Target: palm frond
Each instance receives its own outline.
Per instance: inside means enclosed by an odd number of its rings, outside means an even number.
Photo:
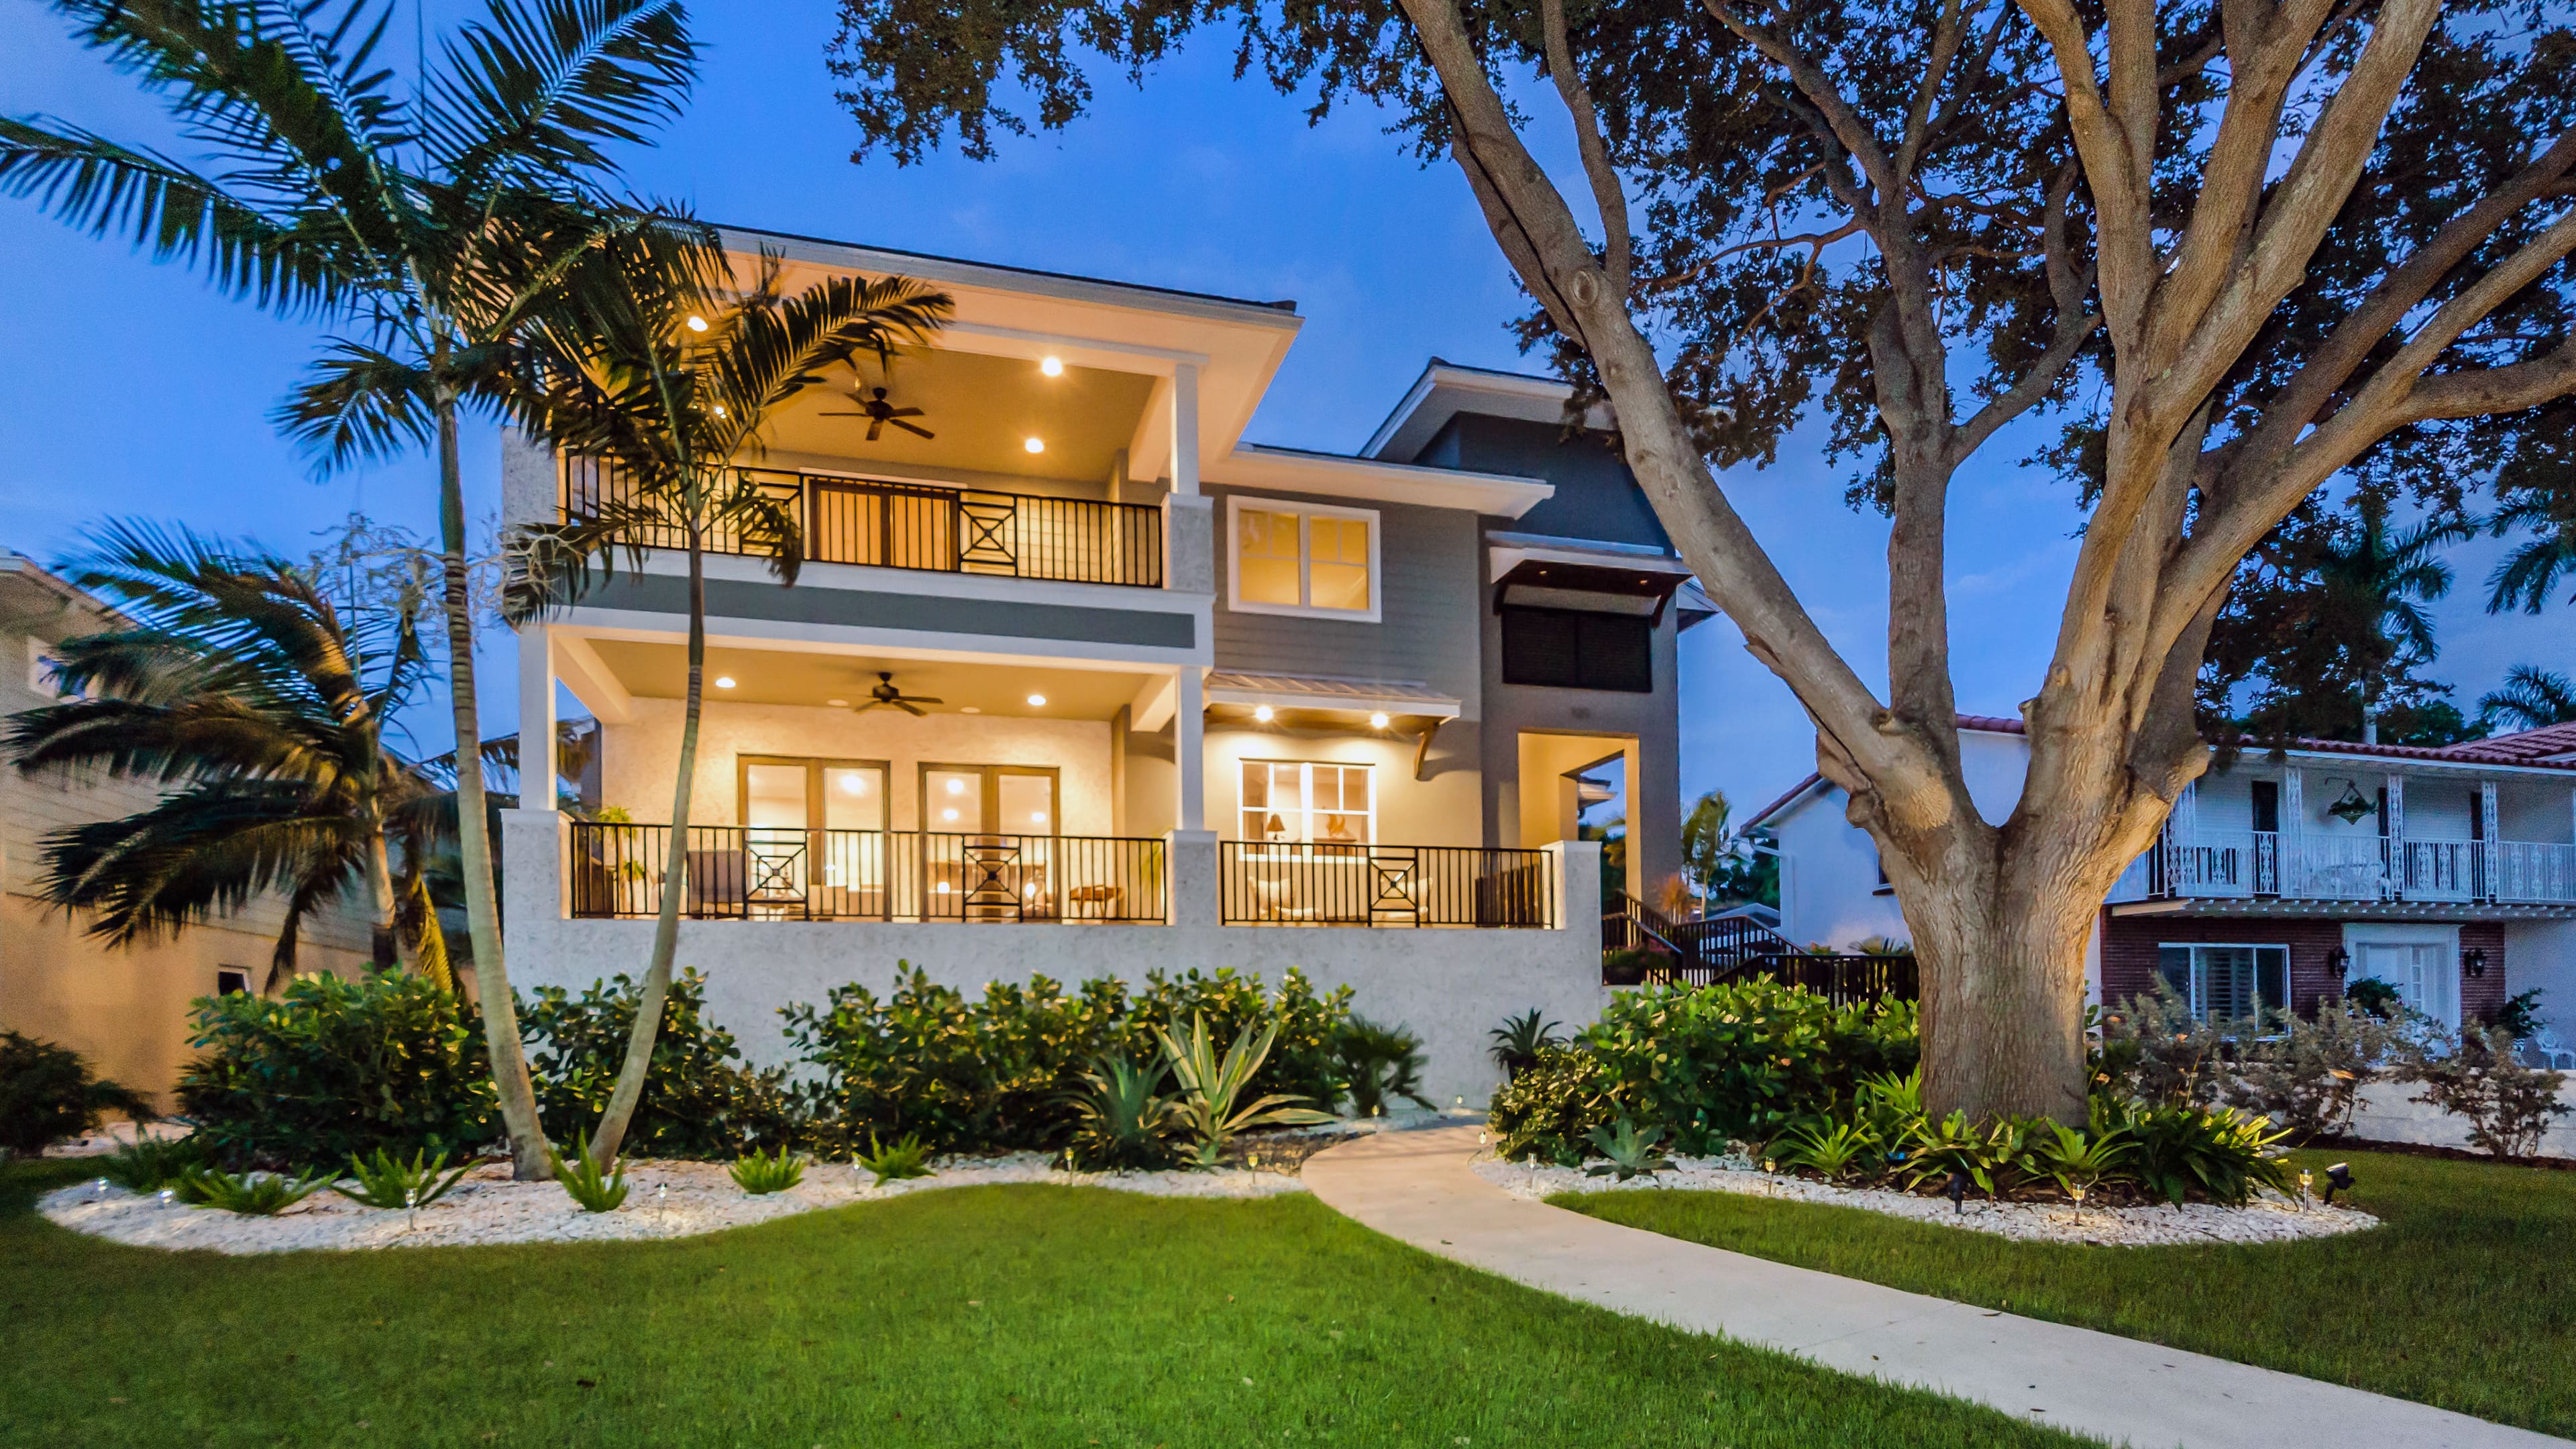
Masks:
[[[334,338],[325,356],[308,367],[306,379],[271,413],[278,430],[333,468],[360,461],[383,461],[431,441],[435,427],[433,376],[427,368],[363,342]]]
[[[664,513],[649,502],[601,500],[586,506],[582,515],[558,524],[525,525],[513,530],[509,546],[510,564],[503,591],[503,616],[514,627],[571,607],[598,582],[614,578],[617,553],[624,551],[631,567],[641,568],[644,539],[668,522]]]
[[[2491,729],[2503,724],[2523,730],[2576,721],[2576,682],[2567,675],[2530,665],[2513,666],[2504,685],[2480,698],[2478,722]]]
[[[344,890],[359,881],[365,863],[366,833],[341,812],[316,806],[310,792],[284,782],[223,781],[182,791],[135,815],[69,827],[44,837],[37,893],[51,905],[95,911],[90,932],[118,945],[237,912],[253,899],[280,887],[309,892],[326,876]]]
[[[464,188],[480,191],[516,186],[549,190],[586,189],[617,169],[601,145],[643,140],[656,125],[676,117],[695,78],[697,53],[678,0],[547,0],[530,7],[494,0],[484,21],[469,24],[441,47],[441,65],[429,79],[422,130],[431,153]]]

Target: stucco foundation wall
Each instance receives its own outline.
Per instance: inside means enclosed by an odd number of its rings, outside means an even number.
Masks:
[[[1571,1030],[1596,1021],[1609,996],[1600,983],[1598,926],[1588,911],[1573,912],[1565,929],[1519,930],[1221,927],[1213,924],[1213,836],[1196,847],[1205,862],[1175,851],[1174,886],[1188,910],[1171,926],[683,922],[676,962],[707,975],[709,1016],[735,1033],[747,1057],[760,1065],[786,1065],[791,1053],[777,1012],[789,1003],[822,1003],[833,988],[855,982],[883,995],[908,961],[938,982],[972,993],[995,981],[1021,982],[1041,974],[1070,985],[1095,977],[1139,981],[1147,972],[1232,967],[1274,984],[1293,965],[1321,987],[1351,986],[1357,1012],[1420,1034],[1428,1058],[1425,1088],[1440,1104],[1482,1106],[1499,1080],[1486,1035],[1507,1016],[1536,1007]],[[538,812],[507,811],[507,957],[514,987],[581,987],[621,971],[639,973],[650,952],[652,920],[564,920],[554,873],[530,863],[561,859],[556,817]],[[1597,895],[1597,847],[1562,847],[1561,900],[1589,901]]]
[[[696,825],[739,824],[737,757],[744,754],[887,761],[893,830],[917,829],[920,764],[1052,766],[1058,769],[1066,834],[1113,834],[1109,722],[940,714],[918,718],[885,708],[858,715],[847,709],[709,702],[703,712],[691,816]],[[683,701],[638,697],[632,722],[605,726],[602,801],[626,809],[640,824],[668,821],[684,714]]]
[[[2467,1128],[2463,1120],[2411,1099],[2423,1089],[2417,1085],[2377,1081],[2364,1088],[2354,1122],[2354,1135],[2374,1140],[2469,1149]],[[2576,1111],[2567,1116],[2557,1118],[2542,1140],[2541,1156],[2576,1157]],[[2559,1101],[2576,1110],[2576,1078],[2561,1088]]]

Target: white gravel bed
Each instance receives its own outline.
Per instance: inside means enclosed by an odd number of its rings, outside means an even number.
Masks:
[[[446,1197],[415,1213],[367,1208],[326,1189],[274,1218],[233,1214],[87,1182],[46,1193],[38,1206],[50,1221],[70,1229],[130,1245],[242,1255],[274,1252],[677,1238],[700,1235],[827,1208],[882,1201],[919,1191],[1003,1183],[1093,1186],[1158,1196],[1250,1199],[1307,1191],[1297,1178],[1279,1173],[1238,1170],[1094,1174],[1059,1171],[1042,1154],[1026,1153],[994,1158],[941,1159],[930,1177],[875,1185],[869,1172],[848,1164],[812,1163],[798,1188],[758,1197],[733,1184],[723,1163],[640,1161],[627,1164],[628,1197],[620,1209],[603,1215],[582,1212],[556,1182],[510,1182],[506,1163],[477,1168]]]
[[[1674,1158],[1672,1170],[1620,1183],[1612,1176],[1590,1177],[1584,1170],[1504,1161],[1487,1156],[1473,1163],[1474,1172],[1515,1196],[1534,1201],[1565,1192],[1713,1190],[1825,1203],[2021,1240],[2112,1246],[2156,1246],[2219,1243],[2270,1243],[2338,1235],[2377,1227],[2380,1221],[2364,1211],[2310,1201],[2303,1207],[2269,1190],[2241,1209],[2199,1204],[2074,1209],[2069,1203],[1988,1202],[1972,1196],[1961,1211],[1945,1198],[1926,1198],[1884,1189],[1842,1187],[1784,1174],[1763,1174],[1744,1158]]]

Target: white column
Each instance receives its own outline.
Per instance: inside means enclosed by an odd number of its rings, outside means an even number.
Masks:
[[[518,637],[519,657],[519,686],[520,808],[544,813],[556,810],[555,767],[556,706],[553,643],[549,627],[540,620],[521,627]]]
[[[2479,896],[2491,900],[2497,897],[2499,884],[2497,873],[2502,854],[2499,848],[2500,826],[2497,781],[2481,780],[2478,787],[2478,838],[2473,850],[2483,857],[2476,863],[2475,874]]]
[[[2404,776],[2393,772],[2383,777],[2386,801],[2383,829],[2387,852],[2387,891],[2394,896],[2403,896],[2407,883],[2407,861],[2405,847]]]
[[[2284,770],[2282,779],[2280,861],[2278,869],[2278,890],[2284,897],[2305,895],[2308,881],[2302,844],[2305,823],[2304,774],[2300,768],[2293,766]]]
[[[1203,753],[1204,667],[1184,664],[1178,672],[1175,717],[1175,761],[1177,792],[1175,826],[1181,832],[1205,831],[1205,771]]]
[[[1184,362],[1175,365],[1172,393],[1173,410],[1172,429],[1171,492],[1180,495],[1196,495],[1200,490],[1199,467],[1199,403],[1198,372],[1195,364]]]

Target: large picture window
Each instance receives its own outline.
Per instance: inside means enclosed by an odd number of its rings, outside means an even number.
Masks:
[[[1503,678],[1509,684],[1652,693],[1652,622],[1644,616],[1528,607],[1501,608]]]
[[[1370,766],[1246,760],[1241,764],[1240,838],[1247,841],[1366,844],[1374,842],[1374,797]]]
[[[1381,613],[1375,580],[1379,572],[1378,515],[1373,511],[1228,498],[1229,608],[1245,612],[1288,613],[1376,621]]]
[[[2259,1010],[2288,1010],[2288,949],[2279,945],[2232,945],[2166,944],[2159,948],[2159,970],[2163,980],[2188,1002],[2194,1015],[2209,1019],[2235,1019],[2255,1016]]]

